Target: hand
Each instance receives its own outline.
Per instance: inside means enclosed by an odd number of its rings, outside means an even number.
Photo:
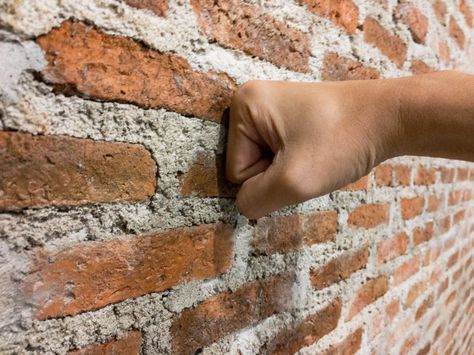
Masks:
[[[396,154],[398,137],[401,130],[398,109],[398,98],[393,91],[393,80],[382,80],[312,83],[301,83],[274,81],[252,81],[240,86],[231,103],[226,172],[229,180],[242,185],[237,196],[237,205],[240,211],[249,218],[255,219],[287,205],[298,203],[330,192],[358,179],[384,160]]]

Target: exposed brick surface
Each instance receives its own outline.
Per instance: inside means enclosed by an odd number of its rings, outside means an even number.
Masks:
[[[466,0],[461,0],[459,7],[465,19],[466,23],[469,27],[473,27],[473,11]]]
[[[308,245],[312,245],[316,243],[328,242],[334,240],[337,230],[337,211],[323,211],[314,213],[306,217],[305,228],[304,240],[304,244]]]
[[[444,167],[442,168],[441,169],[441,181],[444,183],[449,183],[453,182],[455,170],[451,168],[448,168]]]
[[[436,16],[438,20],[442,25],[447,25],[446,16],[448,12],[446,4],[441,0],[434,0],[433,7]]]
[[[380,241],[377,245],[377,258],[379,265],[385,262],[393,259],[399,256],[404,254],[407,248],[408,242],[408,235],[404,232],[399,232],[392,237]]]
[[[402,186],[406,186],[410,185],[411,179],[411,169],[409,166],[405,165],[396,165],[394,169],[395,169],[395,173],[396,179],[398,184]]]
[[[194,308],[185,309],[179,316],[175,318],[171,326],[172,346],[173,353],[182,354],[194,353],[198,350],[213,343],[221,337],[268,317],[274,313],[288,310],[290,306],[291,294],[291,288],[296,279],[293,274],[283,274],[264,280],[258,281],[248,284],[233,292],[222,292],[207,299]]]
[[[392,179],[393,168],[391,165],[387,164],[384,164],[377,166],[375,170],[375,180],[377,185],[380,186],[391,186],[393,182]]]
[[[415,320],[419,320],[426,312],[427,310],[433,306],[433,296],[431,295],[429,295],[422,303],[418,308],[415,314]]]
[[[415,182],[414,180],[415,185],[430,185],[435,183],[436,175],[436,169],[432,168],[428,168],[423,166],[419,166],[416,171]]]
[[[259,6],[246,3],[240,0],[190,0],[198,19],[202,32],[212,39],[224,46],[242,50],[247,53],[258,57],[280,66],[286,67],[296,71],[305,72],[309,70],[308,62],[309,56],[309,40],[307,35],[293,28],[267,14],[262,13]]]
[[[103,142],[59,136],[35,136],[28,134],[13,132],[0,132],[0,210],[13,210],[27,207],[60,206],[80,205],[90,203],[132,201],[146,200],[154,194],[156,187],[156,177],[157,167],[149,152],[142,145]]]
[[[305,4],[310,11],[318,15],[329,19],[339,26],[343,28],[350,33],[354,33],[356,29],[358,20],[359,11],[353,0],[298,0],[300,4]]]
[[[399,37],[393,34],[385,28],[376,20],[368,15],[365,20],[363,26],[365,42],[372,44],[380,50],[385,55],[395,63],[398,67],[402,66],[406,58],[407,52],[407,46]]]
[[[205,152],[199,152],[195,160],[186,172],[179,176],[181,184],[181,193],[185,196],[214,197],[234,197],[236,194],[237,187],[229,182],[225,176],[225,171],[224,156],[221,154],[216,155],[208,154]]]
[[[68,352],[68,355],[139,355],[141,348],[141,333],[138,331],[131,331],[125,336],[119,339],[110,341],[102,344],[91,345],[82,349]]]
[[[161,107],[187,115],[219,121],[224,111],[229,105],[236,84],[226,74],[211,72],[204,73],[194,71],[185,59],[173,54],[165,54],[145,47],[141,44],[128,38],[108,35],[79,22],[65,21],[61,26],[38,38],[37,42],[43,49],[48,65],[42,72],[44,80],[55,85],[58,91],[68,94],[76,94],[106,100],[132,103],[147,108],[156,108]]]
[[[131,6],[134,7],[141,9],[146,9],[150,10],[154,13],[159,16],[163,16],[166,15],[168,8],[168,0],[125,0],[126,3]]]
[[[429,241],[433,236],[433,222],[427,222],[424,227],[418,227],[413,230],[413,244],[416,245]]]
[[[310,274],[312,284],[315,289],[322,289],[334,283],[345,279],[351,275],[354,272],[362,268],[367,264],[368,258],[368,247],[364,247],[358,250],[343,253],[340,255],[331,259],[325,264],[317,268],[311,269]]]
[[[356,315],[364,308],[371,303],[372,303],[382,296],[388,291],[389,285],[388,277],[384,276],[379,276],[379,277],[372,279],[368,281],[359,289],[351,302],[348,313],[346,319],[350,320]]]
[[[441,60],[446,64],[450,62],[451,58],[451,51],[449,46],[447,42],[446,41],[442,41],[439,43],[438,50],[438,54]]]
[[[361,327],[350,334],[342,341],[332,346],[321,354],[325,355],[351,355],[356,354],[360,347],[362,338],[363,330]]]
[[[167,289],[190,280],[200,280],[216,276],[230,268],[233,258],[231,229],[228,225],[219,224],[172,230],[154,235],[129,237],[102,242],[85,242],[68,249],[58,251],[36,250],[36,257],[32,272],[25,281],[24,292],[38,308],[37,318],[42,319],[59,316],[72,315],[85,311],[96,309],[115,302]]]
[[[395,9],[394,13],[395,17],[399,19],[408,26],[409,29],[414,41],[417,43],[424,43],[425,41],[428,29],[428,20],[426,16],[422,14],[420,10],[412,4],[403,3],[398,5]]]
[[[401,264],[395,271],[394,275],[393,276],[393,281],[395,285],[397,285],[406,280],[410,277],[412,276],[419,271],[420,267],[420,257],[421,256],[417,255]]]
[[[353,80],[376,79],[380,77],[379,71],[374,68],[366,66],[355,60],[340,56],[337,53],[331,52],[325,55],[321,75],[322,80],[330,81]]]
[[[320,310],[306,317],[301,323],[297,324],[292,329],[285,329],[278,334],[272,341],[265,345],[265,353],[274,354],[279,354],[283,355],[297,352],[297,351],[303,347],[311,345],[337,327],[341,311],[341,303],[339,299],[336,299],[328,305]]]
[[[441,206],[443,202],[443,198],[442,196],[430,195],[428,198],[426,210],[428,212],[434,212],[441,208]]]
[[[427,282],[423,280],[412,285],[409,290],[405,301],[405,305],[406,307],[410,307],[422,293],[426,290],[427,286]]]
[[[411,65],[411,70],[413,74],[417,75],[429,73],[434,71],[434,69],[423,61],[418,59],[415,60],[414,59]]]
[[[342,191],[355,191],[368,190],[369,178],[367,175],[345,186],[340,189]]]
[[[381,204],[373,203],[359,206],[350,212],[348,219],[348,224],[355,227],[364,228],[371,228],[375,227],[379,225],[388,223],[389,215],[389,209],[387,204]]]
[[[412,198],[405,198],[401,199],[400,204],[402,218],[406,220],[411,219],[421,214],[423,210],[424,202],[424,198],[422,197],[416,197]]]
[[[462,29],[457,22],[453,16],[451,16],[449,22],[449,34],[454,40],[458,45],[460,48],[464,48],[465,40],[465,35]]]

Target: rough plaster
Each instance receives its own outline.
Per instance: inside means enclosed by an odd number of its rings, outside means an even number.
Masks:
[[[393,269],[410,256],[400,258],[398,262],[380,268],[370,259],[367,270],[356,272],[346,280],[321,291],[311,290],[307,269],[322,263],[341,252],[367,243],[372,250],[387,230],[423,226],[425,219],[415,219],[402,226],[397,209],[393,204],[390,225],[369,230],[354,231],[341,224],[336,242],[307,248],[302,251],[258,257],[249,256],[249,241],[253,228],[246,219],[238,215],[232,199],[181,198],[176,173],[186,169],[200,150],[222,152],[225,134],[219,125],[161,110],[145,110],[132,105],[100,102],[52,94],[51,88],[35,80],[32,71],[40,69],[44,62],[32,38],[47,32],[63,20],[72,17],[87,21],[114,34],[124,35],[137,39],[158,50],[175,52],[188,60],[195,69],[225,71],[240,83],[252,79],[318,80],[323,54],[329,49],[378,68],[385,78],[409,74],[409,60],[400,70],[377,50],[364,42],[361,34],[348,36],[329,22],[309,13],[292,1],[258,1],[267,12],[312,35],[310,66],[314,74],[297,74],[210,42],[197,31],[198,25],[187,1],[171,1],[168,17],[160,18],[147,11],[134,9],[120,2],[111,0],[63,1],[43,0],[18,1],[2,0],[0,4],[0,79],[2,92],[0,98],[0,128],[42,134],[62,135],[142,144],[150,150],[159,167],[157,194],[147,203],[90,205],[78,207],[33,209],[14,214],[0,214],[0,289],[7,290],[0,294],[0,349],[6,353],[39,352],[64,353],[69,349],[107,340],[124,334],[134,326],[144,330],[144,348],[149,353],[169,352],[169,326],[175,314],[222,290],[234,290],[249,281],[291,269],[297,273],[298,282],[293,290],[295,311],[270,317],[256,325],[230,335],[204,350],[204,354],[233,353],[253,354],[267,340],[292,321],[299,319],[323,306],[337,294],[344,300],[369,277]],[[167,291],[120,302],[92,312],[39,322],[33,321],[15,290],[15,282],[23,278],[28,266],[25,260],[32,246],[63,247],[83,240],[104,240],[121,235],[213,222],[223,220],[234,224],[235,258],[232,269],[221,277],[206,282],[190,282]],[[340,222],[346,219],[349,210],[362,202],[391,202],[426,191],[427,187],[402,188],[396,193],[390,188],[371,189],[367,192],[337,192],[281,211],[275,214],[308,213],[317,210],[338,209]],[[389,1],[386,10],[376,1],[357,0],[361,19],[370,14],[409,43],[408,58],[421,58],[434,67],[442,69],[433,50],[413,43],[405,25],[393,26],[390,15],[396,1]],[[301,353],[311,354],[342,338],[362,324],[370,322],[369,309],[362,311],[354,320]],[[447,164],[444,160],[403,157],[393,161],[430,165]],[[466,65],[468,57],[450,42],[451,51],[465,68],[474,71],[474,67]],[[429,17],[434,17],[428,1],[415,1]],[[418,276],[389,296],[402,294],[424,274]],[[445,206],[429,218],[441,216],[460,207],[449,207]],[[375,302],[375,309],[379,309],[391,299],[384,297]],[[444,186],[431,186],[430,192],[446,194]],[[457,18],[464,31],[469,32],[462,18]],[[462,162],[449,161],[450,166],[466,166]],[[433,244],[456,234],[455,229]],[[457,185],[468,189],[470,182]],[[341,321],[348,311],[344,307]],[[428,37],[427,44],[437,39]],[[411,307],[416,310],[419,300]]]

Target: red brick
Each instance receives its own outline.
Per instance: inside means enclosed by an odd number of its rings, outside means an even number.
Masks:
[[[462,274],[463,270],[462,267],[460,268],[454,273],[453,272],[452,281],[453,284],[456,283]]]
[[[410,334],[406,340],[402,345],[400,349],[400,354],[406,354],[410,353],[410,352],[418,341],[418,335],[416,334]]]
[[[453,182],[454,178],[454,174],[455,170],[451,168],[442,167],[440,168],[441,172],[441,181],[444,183],[449,183]]]
[[[357,25],[359,12],[357,7],[352,0],[298,0],[300,4],[304,4],[307,6],[308,10],[322,17],[328,18],[338,26],[350,33],[355,33]]]
[[[278,20],[271,16],[262,12],[259,6],[246,3],[240,0],[190,0],[197,17],[202,32],[211,39],[226,47],[242,50],[246,53],[278,65],[300,72],[309,72],[309,58],[310,44],[308,36],[301,31],[291,28],[283,22]]]
[[[415,246],[427,241],[429,241],[433,236],[433,222],[427,222],[424,227],[418,227],[413,230],[413,243]]]
[[[399,232],[392,237],[380,241],[377,245],[377,259],[379,265],[384,263],[395,258],[404,254],[407,248],[408,242],[408,235],[404,232]]]
[[[446,25],[447,24],[446,17],[447,13],[448,13],[446,5],[443,1],[439,0],[435,0],[433,6],[434,11],[436,16],[438,20],[442,25]]]
[[[439,279],[442,273],[442,272],[439,265],[436,265],[436,266],[433,270],[430,276],[430,285],[433,286],[437,284],[438,284]]]
[[[426,211],[429,212],[436,212],[440,207],[443,201],[443,200],[442,196],[439,196],[439,197],[433,194],[434,195],[429,195],[428,198]]]
[[[359,328],[350,334],[342,341],[329,347],[326,351],[322,352],[322,355],[352,355],[357,353],[360,348],[362,338],[363,330],[362,328]]]
[[[415,320],[419,320],[426,312],[427,310],[433,306],[433,295],[429,295],[418,308],[415,314]]]
[[[473,11],[468,4],[466,0],[461,0],[460,5],[459,7],[465,19],[466,23],[469,27],[473,27]]]
[[[416,59],[412,61],[411,68],[412,73],[416,75],[424,74],[429,73],[434,71],[434,69],[423,61],[418,59]]]
[[[463,193],[462,200],[463,202],[467,202],[471,200],[472,198],[472,191],[470,190],[464,190]]]
[[[416,255],[402,264],[395,270],[394,275],[394,285],[397,285],[401,283],[418,272],[420,268],[420,256]]]
[[[392,184],[392,175],[393,169],[391,165],[387,164],[383,164],[378,166],[375,168],[375,180],[377,185],[380,186],[391,186]]]
[[[47,82],[55,85],[57,90],[66,94],[80,94],[84,96],[110,101],[126,102],[147,108],[165,108],[189,116],[194,116],[219,121],[225,109],[229,106],[235,86],[234,81],[225,74],[212,72],[203,73],[194,71],[185,59],[174,54],[165,54],[149,48],[129,38],[109,35],[79,22],[65,21],[61,26],[38,38],[37,42],[43,49],[48,65],[42,72],[43,79]]]
[[[308,245],[312,245],[316,243],[321,243],[330,241],[334,240],[337,232],[337,211],[322,211],[320,212],[316,212],[307,216],[305,223],[304,244]]]
[[[459,258],[459,254],[458,252],[454,252],[449,258],[447,262],[447,267],[450,268],[456,264]]]
[[[100,142],[87,139],[80,139],[62,136],[34,136],[29,134],[14,132],[0,132],[0,210],[14,210],[27,207],[62,206],[80,205],[90,203],[134,201],[146,200],[154,194],[156,187],[156,178],[157,166],[151,155],[143,146],[135,144]]]
[[[79,350],[73,351],[68,352],[68,355],[135,355],[139,355],[141,350],[141,333],[138,331],[131,331],[123,337],[119,339],[110,341],[102,344],[97,344],[91,345]]]
[[[222,292],[210,297],[193,308],[186,309],[173,320],[170,331],[172,339],[171,344],[173,354],[193,354],[197,351],[211,344],[230,333],[251,325],[276,313],[289,310],[292,296],[292,288],[296,277],[292,274],[281,274],[268,279],[256,281],[245,285],[233,292]]]
[[[426,290],[427,286],[427,282],[423,280],[416,283],[412,285],[408,292],[405,302],[405,307],[410,307],[422,293]]]
[[[406,220],[412,219],[417,216],[421,214],[423,212],[424,202],[424,198],[422,197],[415,197],[413,198],[402,198],[400,202],[401,214],[403,219]]]
[[[389,279],[385,276],[380,276],[373,279],[368,280],[357,292],[351,302],[346,320],[350,320],[356,315],[364,308],[375,301],[382,296],[388,291],[389,287]]]
[[[416,176],[414,181],[415,185],[431,185],[435,183],[436,175],[436,169],[432,168],[427,168],[422,166],[418,166]]]
[[[293,354],[303,347],[308,346],[316,342],[325,335],[335,329],[339,320],[341,311],[341,302],[337,298],[328,305],[315,313],[308,316],[300,323],[291,328],[284,329],[277,334],[269,343],[264,346],[265,353],[279,355]]]
[[[457,172],[456,177],[456,181],[465,181],[469,179],[469,169],[467,168],[457,168],[456,171]]]
[[[422,14],[418,8],[413,5],[405,3],[401,3],[396,7],[394,12],[395,18],[400,19],[403,23],[407,25],[409,29],[414,41],[421,44],[425,43],[425,41],[428,29],[428,20],[426,16]]]
[[[272,217],[264,217],[259,219],[255,228],[253,239],[251,241],[252,253],[258,255],[267,255],[279,252],[284,252],[297,249],[303,245],[303,216],[295,214],[295,215]]]
[[[451,227],[451,217],[448,215],[440,220],[438,226],[439,231],[440,233],[444,233],[448,232]]]
[[[364,39],[367,43],[372,44],[380,50],[385,55],[394,62],[400,68],[403,64],[406,58],[407,52],[407,46],[399,37],[393,34],[382,26],[372,17],[368,16],[365,20],[363,25],[364,35]]]
[[[354,251],[349,251],[331,259],[325,265],[310,270],[310,275],[312,284],[315,289],[322,289],[347,278],[354,272],[366,266],[369,252],[367,245],[361,249]]]
[[[452,291],[451,293],[446,299],[444,304],[446,305],[444,306],[447,306],[453,302],[456,298],[456,290]]]
[[[364,228],[373,228],[379,225],[383,224],[387,224],[389,219],[389,204],[373,203],[359,206],[350,212],[348,219],[348,224],[355,227]]]
[[[125,0],[126,3],[131,6],[134,7],[141,9],[146,9],[150,10],[155,14],[158,16],[165,16],[167,12],[168,8],[168,0]]]
[[[39,308],[36,316],[40,319],[77,314],[81,312],[97,309],[106,305],[153,292],[162,291],[191,280],[201,280],[217,276],[230,268],[233,260],[231,226],[220,224],[178,229],[147,236],[134,236],[102,242],[84,242],[68,249],[56,251],[36,249],[34,266],[24,285],[25,295]]]
[[[363,65],[363,64],[355,60],[340,56],[336,53],[330,52],[325,55],[321,75],[322,80],[329,81],[358,80],[377,79],[381,76],[377,69]]]
[[[395,174],[398,184],[402,186],[409,186],[411,181],[411,169],[409,166],[403,165],[397,165],[393,168],[395,169]]]
[[[449,35],[453,38],[460,48],[464,48],[465,40],[465,36],[463,31],[453,16],[450,16],[449,25]]]
[[[435,246],[437,247],[432,247],[426,251],[425,257],[423,262],[423,266],[426,266],[433,262],[437,260],[441,253],[441,247],[439,246]]]
[[[438,290],[438,295],[437,293],[438,300],[444,292],[448,288],[449,284],[449,278],[445,278],[443,282],[439,285]]]
[[[453,217],[453,224],[458,224],[464,221],[465,219],[465,210],[459,210]]]
[[[225,166],[223,154],[214,155],[208,154],[205,152],[199,152],[195,160],[186,172],[178,176],[181,183],[181,194],[185,196],[214,197],[234,197],[236,194],[237,186],[232,184],[225,178]]]
[[[399,312],[400,308],[400,303],[398,299],[395,299],[386,306],[385,311],[387,320],[387,324],[388,322],[392,322],[393,320]]]
[[[445,41],[441,41],[439,44],[438,51],[438,55],[442,61],[446,64],[450,63],[451,59],[451,53],[450,48],[447,42]]]
[[[456,191],[451,191],[449,194],[448,205],[451,206],[459,204],[461,202],[463,191],[459,190],[454,190]]]
[[[429,343],[426,345],[421,349],[417,352],[417,355],[428,355],[430,352],[431,347],[431,343]]]

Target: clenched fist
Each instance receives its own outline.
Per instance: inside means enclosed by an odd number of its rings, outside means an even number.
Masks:
[[[249,218],[255,219],[284,206],[301,202],[328,193],[360,178],[381,162],[397,155],[410,154],[460,157],[452,151],[458,139],[448,140],[441,138],[447,131],[439,125],[453,117],[453,111],[449,112],[445,106],[450,104],[450,94],[453,90],[464,95],[465,101],[457,103],[464,106],[465,122],[472,138],[474,123],[474,103],[470,98],[474,91],[469,96],[457,87],[469,77],[470,89],[474,89],[473,76],[454,72],[443,72],[416,77],[379,80],[313,83],[301,83],[277,81],[252,81],[241,86],[234,96],[231,106],[226,171],[228,179],[242,185],[236,199],[240,211]],[[470,159],[474,154],[474,145],[471,138],[465,138],[466,148],[457,147],[457,151],[469,149]],[[433,85],[446,86],[445,93],[440,95],[440,87],[432,99]],[[464,133],[459,128],[451,130],[460,138]],[[466,108],[472,109],[470,117]]]

